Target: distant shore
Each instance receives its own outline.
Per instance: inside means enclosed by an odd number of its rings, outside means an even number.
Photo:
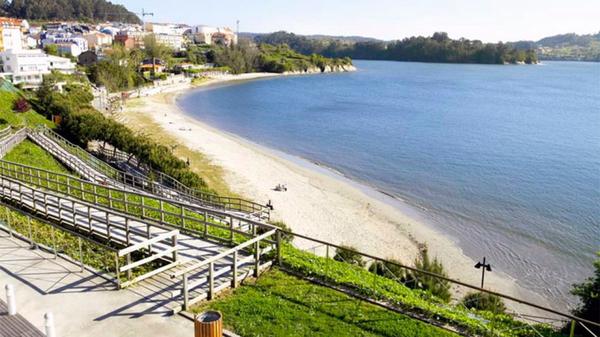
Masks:
[[[275,208],[271,218],[284,221],[294,232],[338,244],[350,245],[361,251],[385,258],[394,258],[411,265],[417,255],[421,244],[426,244],[432,256],[437,256],[443,263],[450,277],[475,285],[480,282],[480,274],[473,270],[474,261],[465,255],[457,244],[431,227],[412,218],[393,205],[400,202],[373,189],[361,185],[311,162],[260,146],[237,136],[214,128],[188,115],[176,105],[177,97],[193,89],[255,79],[282,76],[278,74],[255,73],[239,75],[225,75],[209,79],[196,86],[183,86],[158,95],[131,100],[122,113],[125,121],[139,129],[152,130],[158,140],[163,135],[203,155],[213,165],[222,171],[222,178],[232,192],[262,203],[271,200]],[[486,279],[486,288],[544,305],[551,305],[543,297],[519,286],[513,278],[495,269]],[[272,190],[279,183],[287,184],[288,192],[279,192]],[[304,245],[298,242],[302,249],[319,248]]]

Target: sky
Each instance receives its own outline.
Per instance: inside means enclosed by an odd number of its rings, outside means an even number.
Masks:
[[[548,36],[572,32],[580,34],[596,33],[600,31],[600,0],[393,0],[222,0],[218,1],[194,0],[112,0],[112,2],[124,5],[133,12],[141,12],[142,8],[154,13],[154,17],[146,17],[146,21],[227,26],[235,29],[236,20],[240,20],[240,32],[266,33],[282,30],[299,34],[354,35],[390,40],[419,35],[429,35],[437,31],[446,31],[453,39],[462,37],[490,42],[525,40],[536,40]]]

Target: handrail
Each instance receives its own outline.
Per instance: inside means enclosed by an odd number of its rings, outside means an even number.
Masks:
[[[254,214],[258,213],[263,217],[269,218],[269,209],[267,206],[243,199],[239,198],[218,196],[218,195],[207,193],[194,189],[188,187],[177,180],[161,172],[153,171],[153,173],[160,177],[160,187],[155,185],[158,183],[145,176],[134,175],[117,169],[102,161],[83,149],[69,141],[45,126],[38,126],[39,132],[49,137],[60,146],[61,144],[65,146],[67,151],[74,151],[70,154],[77,156],[81,160],[86,161],[92,168],[96,169],[121,183],[126,183],[145,190],[149,190],[153,193],[159,193],[173,197],[178,197],[185,201],[195,203],[206,204],[213,207],[221,207],[228,210],[239,211]],[[184,193],[183,197],[178,193]],[[170,183],[173,187],[168,186]]]
[[[171,274],[170,277],[174,278],[178,277],[182,275],[198,269],[206,265],[217,261],[232,254],[260,241],[275,234],[278,229],[273,229],[252,239],[247,241],[219,254],[198,262],[176,272]]]
[[[13,126],[9,125],[8,126],[1,130],[0,131],[0,139],[2,139],[11,133],[12,129],[12,127]]]
[[[137,216],[140,211],[143,219],[153,219],[162,224],[194,233],[232,243],[234,234],[239,234],[248,237],[253,237],[252,233],[258,228],[276,228],[271,225],[227,212],[181,202],[161,197],[103,185],[70,176],[66,174],[53,172],[21,164],[0,160],[0,173],[26,183],[60,193],[68,193],[71,197],[82,198],[93,198],[95,204],[105,199],[105,204],[99,205]],[[227,230],[230,238],[216,237],[207,231],[208,227]],[[194,229],[192,225],[204,226],[204,232]],[[238,223],[238,228],[247,227],[247,231],[234,228],[234,223]],[[122,208],[117,208],[116,205],[122,205]]]

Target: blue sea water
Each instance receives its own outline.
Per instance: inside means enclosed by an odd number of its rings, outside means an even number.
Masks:
[[[358,72],[279,78],[199,90],[183,97],[179,103],[189,114],[211,125],[269,147],[335,168],[346,176],[398,197],[439,230],[453,237],[468,255],[475,259],[485,256],[495,266],[515,277],[520,284],[560,303],[574,302],[568,293],[570,285],[590,275],[596,251],[600,250],[600,63],[548,62],[538,66],[461,65],[394,62],[356,61]]]

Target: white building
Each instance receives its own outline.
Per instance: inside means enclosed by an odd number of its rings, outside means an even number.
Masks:
[[[15,84],[21,84],[26,88],[34,88],[40,86],[43,81],[43,76],[49,74],[54,70],[69,74],[75,72],[75,65],[69,59],[55,56],[49,56],[39,49],[33,49],[31,50],[11,50],[0,52],[0,77],[4,78]]]
[[[155,33],[154,35],[157,42],[161,44],[165,45],[174,50],[177,51],[181,50],[183,47],[183,35],[157,34]]]
[[[24,87],[37,87],[42,83],[44,75],[50,74],[50,68],[47,55],[41,50],[37,49],[31,50],[9,50],[0,52],[0,65],[2,69],[2,73],[1,76],[16,85],[17,84],[23,83]]]
[[[23,36],[20,28],[16,27],[3,27],[0,31],[2,35],[0,39],[2,42],[1,50],[18,50],[22,49],[23,41]]]
[[[182,36],[189,27],[185,25],[178,24],[160,23],[145,23],[144,28],[145,32],[151,32],[155,34],[177,35]]]
[[[209,45],[216,44],[222,44],[226,45],[237,44],[238,39],[237,35],[234,31],[229,28],[223,28],[213,27],[202,25],[192,27],[190,33],[194,42],[200,44],[205,44]]]
[[[42,41],[42,45],[44,48],[50,45],[56,45],[58,48],[60,53],[65,54],[69,54],[75,57],[79,56],[83,52],[88,51],[88,42],[83,36],[60,33],[55,35],[53,34],[47,34],[46,38]]]
[[[47,59],[50,71],[54,70],[62,73],[69,74],[73,74],[76,69],[76,65],[70,59],[62,57],[51,55],[47,55]]]

